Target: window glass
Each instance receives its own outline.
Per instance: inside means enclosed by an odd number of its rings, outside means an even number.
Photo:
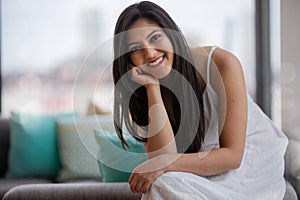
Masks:
[[[108,111],[112,109],[113,88],[110,65],[111,43],[114,26],[118,16],[124,8],[135,1],[109,0],[111,1],[85,0],[64,1],[54,0],[50,1],[40,0],[11,0],[2,2],[2,19],[1,23],[2,29],[1,37],[2,41],[2,78],[3,82],[2,97],[2,114],[7,115],[12,110],[34,112],[56,112],[75,111],[81,113],[87,113],[90,102],[96,104],[101,110]],[[172,1],[154,0],[170,14],[186,36],[192,39],[200,45],[217,45],[231,51],[239,57],[244,69],[249,94],[254,96],[255,90],[255,79],[254,4],[253,0],[242,1],[238,0],[231,0],[227,1],[217,0],[208,1],[198,0]],[[97,49],[100,45],[101,52]]]

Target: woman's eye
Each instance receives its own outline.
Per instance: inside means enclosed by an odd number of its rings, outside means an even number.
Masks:
[[[154,35],[152,38],[151,36],[151,41],[153,42],[158,40],[162,37],[161,36],[160,34],[158,34]]]
[[[138,52],[141,48],[139,47],[134,47],[130,49],[130,53],[134,53]]]

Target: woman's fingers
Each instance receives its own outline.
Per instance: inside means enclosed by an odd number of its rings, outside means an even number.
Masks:
[[[137,193],[144,193],[148,191],[149,187],[149,186],[146,185],[150,185],[144,178],[142,175],[142,174],[137,173],[133,173],[130,177],[129,182],[130,188],[132,192]]]
[[[131,74],[131,78],[134,79],[138,80],[139,79],[139,75],[140,77],[142,73],[142,70],[136,67],[134,67],[133,69],[132,67]]]
[[[132,173],[130,177],[128,183],[129,181],[130,188],[132,192],[137,193],[146,193],[150,188],[152,184],[155,179],[153,179],[153,175],[150,174],[152,173]]]
[[[130,70],[130,75],[132,80],[143,85],[150,84],[158,83],[158,80],[152,76],[148,74],[143,73],[143,72],[140,68],[136,67],[131,67]]]
[[[130,73],[131,79],[136,82],[139,82],[138,76],[141,74],[141,70],[139,68],[135,67],[133,67],[132,69],[131,67]]]
[[[149,190],[151,185],[152,185],[152,182],[145,182],[142,187],[141,189],[141,193],[145,193]]]
[[[135,175],[135,173],[132,173],[130,177],[128,182],[130,186],[131,191],[135,193],[138,192],[136,190],[136,186],[138,182],[138,180]]]
[[[135,193],[139,193],[140,191],[141,186],[143,185],[142,180],[141,181],[138,177],[137,178],[135,173],[134,173],[130,176],[129,183],[131,191]]]
[[[140,193],[143,191],[141,190],[144,184],[144,182],[145,181],[141,180],[140,181],[139,180],[135,186],[135,191],[136,193]]]

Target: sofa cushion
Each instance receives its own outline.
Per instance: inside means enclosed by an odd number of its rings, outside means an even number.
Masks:
[[[132,199],[132,200],[141,198],[141,194],[135,194],[130,191],[128,183],[100,183],[84,182],[57,184],[30,184],[30,180],[21,180],[16,181],[17,187],[12,188],[13,184],[3,184],[0,179],[1,193],[2,195],[5,187],[6,191],[11,188],[4,196],[3,200],[42,200],[61,199],[80,200],[89,199],[87,200],[100,199]],[[287,182],[287,188],[284,200],[297,200],[297,197],[294,191],[289,182]],[[33,183],[40,180],[31,180]],[[27,185],[20,185],[24,181],[24,184],[29,184]],[[6,187],[6,185],[10,185],[10,187]]]
[[[132,193],[129,188],[129,185],[126,183],[61,183],[57,184],[40,184],[26,185],[15,187],[5,194],[3,200],[16,200],[14,199],[23,200],[51,200],[55,199],[76,200],[96,200],[103,199],[126,200],[137,200],[141,198],[141,194]]]
[[[10,137],[10,146],[7,177],[11,178],[34,177],[55,177],[60,169],[60,165],[57,148],[56,127],[56,119],[59,117],[72,117],[73,113],[63,114],[29,114],[12,112],[10,119],[10,128],[11,132]]]
[[[102,176],[102,182],[127,182],[131,173],[136,166],[143,162],[147,160],[147,158],[144,147],[143,143],[137,142],[133,137],[129,135],[125,135],[124,137],[127,143],[129,144],[130,148],[125,148],[126,150],[122,149],[121,143],[117,135],[114,130],[106,131],[108,130],[95,130],[95,137],[99,146],[98,159],[99,166]]]
[[[59,155],[62,166],[56,181],[63,182],[79,179],[100,179],[101,177],[97,163],[96,155],[92,155],[94,150],[96,153],[97,144],[94,135],[93,130],[98,129],[101,125],[111,129],[113,128],[112,117],[111,115],[93,115],[89,116],[78,116],[74,118],[63,118],[57,120],[57,134],[59,150]]]
[[[50,183],[52,182],[48,179],[32,179],[28,178],[26,179],[0,179],[0,199],[2,199],[2,198],[5,194],[7,192],[14,187],[21,185],[30,184]]]

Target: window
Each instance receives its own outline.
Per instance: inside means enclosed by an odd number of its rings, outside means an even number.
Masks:
[[[110,110],[112,106],[112,80],[109,61],[111,49],[107,50],[113,35],[113,30],[118,14],[128,5],[137,1],[129,1],[113,0],[107,1],[91,0],[61,1],[57,0],[49,1],[29,0],[25,1],[18,0],[2,1],[1,25],[2,75],[2,115],[8,115],[11,110],[34,112],[56,112],[75,111],[81,113],[86,113],[90,101],[105,110]],[[169,2],[156,0],[155,2],[167,10],[187,37],[192,39],[201,45],[217,45],[231,51],[239,57],[244,68],[248,90],[252,97],[255,93],[255,67],[254,0],[241,1],[237,0],[223,1],[219,0],[209,1],[199,0],[175,1]]]

